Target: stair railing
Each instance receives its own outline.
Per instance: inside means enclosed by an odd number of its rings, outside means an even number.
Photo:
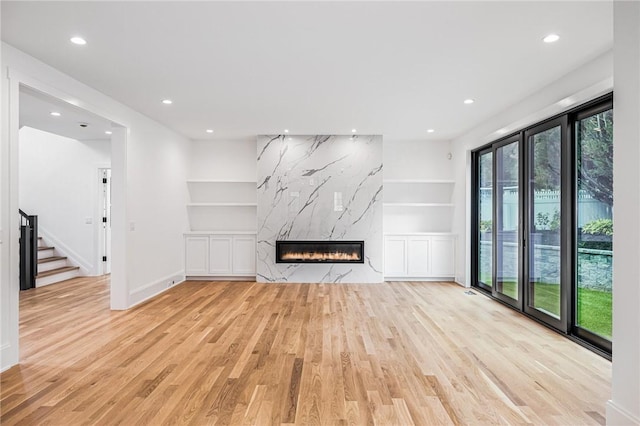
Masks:
[[[26,290],[35,287],[37,271],[38,247],[38,219],[37,215],[29,215],[20,209],[19,211],[21,217],[20,222],[20,290]]]

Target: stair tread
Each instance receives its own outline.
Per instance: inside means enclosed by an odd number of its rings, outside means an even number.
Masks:
[[[36,278],[41,278],[60,273],[67,272],[75,270],[77,270],[80,268],[77,266],[64,266],[66,267],[62,267],[55,269],[54,269],[47,271],[42,272],[37,275]]]
[[[40,251],[54,249],[54,247],[52,246],[41,246],[36,248],[38,249],[36,250]]]
[[[55,261],[68,259],[67,258],[66,256],[51,256],[49,257],[38,259],[38,264],[50,262]]]

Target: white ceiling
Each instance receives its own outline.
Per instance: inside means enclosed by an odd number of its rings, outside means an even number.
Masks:
[[[111,122],[70,104],[42,94],[34,90],[22,87],[20,91],[20,100],[19,125],[31,127],[51,133],[82,141],[93,140],[103,140],[111,138],[104,131],[111,131]],[[52,116],[50,112],[58,112],[61,116]],[[86,127],[79,126],[86,123]]]
[[[356,128],[359,133],[382,134],[391,139],[450,139],[459,135],[612,47],[612,2],[190,2],[2,2],[2,40],[193,139],[245,137],[282,132],[286,127],[293,134],[345,134]],[[553,31],[562,37],[556,44],[544,44],[542,38]],[[81,34],[89,43],[85,46],[72,45],[68,38]],[[463,105],[465,98],[475,98],[475,105]],[[160,101],[170,97],[174,103],[168,107]],[[216,130],[212,136],[204,132],[209,128]]]

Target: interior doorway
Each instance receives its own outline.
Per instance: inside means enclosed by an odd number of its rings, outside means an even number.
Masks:
[[[76,90],[68,86],[69,90],[73,90],[72,95],[29,75],[11,69],[7,76],[8,84],[7,95],[8,101],[7,118],[7,128],[8,142],[1,158],[4,184],[1,206],[2,210],[2,248],[0,254],[7,267],[3,272],[3,299],[2,308],[5,313],[2,332],[7,342],[0,347],[0,357],[3,369],[19,363],[19,330],[20,270],[18,233],[8,232],[9,228],[19,230],[20,225],[19,204],[19,192],[20,108],[20,91],[26,89],[50,98],[69,108],[83,111],[108,121],[111,125],[110,130],[102,132],[110,138],[111,167],[112,173],[111,194],[112,206],[110,214],[112,218],[111,235],[112,247],[110,285],[110,305],[113,310],[126,309],[129,305],[129,293],[126,278],[126,234],[125,230],[126,208],[126,159],[128,132],[125,118],[118,115],[95,99],[91,102],[91,95],[81,89]],[[57,118],[51,113],[56,111],[46,111],[50,119]],[[84,218],[91,219],[95,216],[91,213]],[[95,207],[98,203],[94,201],[91,205]],[[94,168],[93,177],[98,168]]]

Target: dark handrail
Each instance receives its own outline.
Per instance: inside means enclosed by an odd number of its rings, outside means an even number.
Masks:
[[[20,234],[20,286],[21,290],[26,290],[35,287],[37,272],[38,228],[38,219],[37,215],[28,215],[19,208],[19,214],[21,215]]]

